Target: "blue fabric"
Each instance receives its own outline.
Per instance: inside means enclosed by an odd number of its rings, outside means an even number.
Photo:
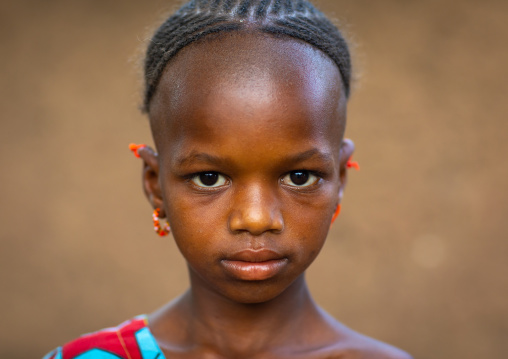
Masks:
[[[143,359],[164,359],[164,356],[157,343],[155,339],[151,333],[148,327],[144,327],[146,328],[141,329],[135,333],[135,336],[139,346]]]
[[[75,359],[122,359],[118,356],[99,349],[93,349],[86,352],[75,357]]]
[[[52,351],[43,357],[42,359],[49,359],[56,351],[56,357],[55,355],[54,359],[62,359],[62,354],[61,349],[63,348],[59,347],[58,348]]]

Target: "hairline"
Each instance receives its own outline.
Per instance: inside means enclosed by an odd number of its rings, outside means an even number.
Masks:
[[[161,73],[154,85],[154,91],[150,98],[149,102],[144,104],[142,111],[150,116],[152,100],[156,95],[158,91],[160,82],[163,77],[170,66],[179,56],[183,50],[211,41],[219,39],[228,34],[239,33],[257,35],[263,36],[267,38],[278,39],[285,41],[296,41],[297,43],[306,45],[316,50],[322,56],[330,61],[335,66],[338,71],[341,85],[341,92],[348,100],[348,95],[346,90],[346,86],[344,80],[344,75],[335,60],[320,48],[300,38],[283,33],[278,33],[268,30],[266,26],[250,26],[259,23],[258,21],[245,19],[234,21],[244,23],[243,26],[236,28],[225,28],[220,31],[209,33],[187,45],[179,49],[171,58],[167,60]]]

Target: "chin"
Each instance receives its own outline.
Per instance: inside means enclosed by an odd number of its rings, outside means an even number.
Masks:
[[[225,291],[221,292],[222,295],[232,301],[241,304],[261,304],[269,302],[276,299],[285,293],[291,285],[283,286],[279,283],[266,283],[254,281],[252,282],[243,282],[230,291]]]

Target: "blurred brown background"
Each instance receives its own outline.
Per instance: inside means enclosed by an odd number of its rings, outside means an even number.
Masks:
[[[361,171],[352,173],[341,216],[331,232],[328,243],[308,275],[315,297],[329,312],[353,328],[406,349],[417,358],[505,358],[508,347],[508,208],[507,123],[508,1],[440,0],[415,1],[399,0],[318,0],[320,8],[341,21],[355,44],[355,61],[359,76],[350,105],[348,135],[356,141]],[[171,240],[156,237],[151,228],[151,211],[140,189],[140,165],[126,148],[129,142],[152,143],[146,119],[138,111],[141,95],[139,58],[151,29],[175,3],[170,1],[36,0],[30,1],[1,1],[0,165],[1,311],[0,358],[38,358],[51,349],[83,333],[116,324],[135,315],[150,312],[184,290],[188,284],[185,265]]]

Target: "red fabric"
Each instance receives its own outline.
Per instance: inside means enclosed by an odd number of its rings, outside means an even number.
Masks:
[[[108,328],[94,333],[86,334],[67,344],[62,347],[62,355],[63,359],[71,359],[92,349],[100,349],[118,356],[124,359],[143,359],[135,337],[135,332],[147,326],[146,319],[137,318],[123,323],[116,327],[112,328]]]

